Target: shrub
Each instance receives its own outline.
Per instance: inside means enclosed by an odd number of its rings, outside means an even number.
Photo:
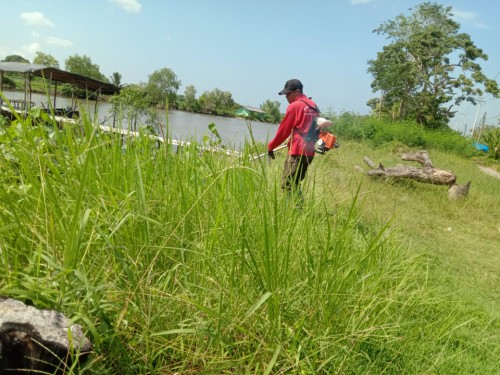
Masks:
[[[337,117],[332,118],[335,124],[334,131],[339,137],[358,141],[367,141],[373,145],[378,147],[388,143],[397,142],[412,148],[433,149],[449,152],[466,157],[471,157],[477,155],[477,151],[473,146],[471,141],[458,133],[449,129],[439,129],[429,130],[412,121],[392,122],[386,119],[380,119],[369,116],[364,116],[346,112]]]
[[[495,159],[500,159],[500,128],[490,127],[485,127],[481,135],[481,142],[485,143],[489,147],[488,156]]]

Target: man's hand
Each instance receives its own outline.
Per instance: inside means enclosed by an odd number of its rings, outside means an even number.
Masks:
[[[273,150],[269,150],[268,153],[269,158],[274,159],[275,159],[274,151]]]

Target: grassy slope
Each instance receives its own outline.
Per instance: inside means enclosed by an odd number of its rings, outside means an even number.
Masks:
[[[369,168],[363,161],[363,157],[367,156],[376,163],[380,162],[387,167],[409,163],[401,160],[401,155],[407,149],[391,148],[374,149],[360,143],[344,143],[340,148],[322,157],[316,158],[315,178],[328,188],[333,200],[332,208],[349,204],[351,194],[360,183],[364,204],[364,217],[368,224],[393,220],[394,227],[398,229],[411,253],[424,255],[428,261],[429,277],[440,281],[444,292],[466,304],[472,304],[498,318],[500,310],[500,180],[481,172],[474,162],[437,151],[428,152],[435,167],[453,171],[459,184],[472,181],[469,197],[463,201],[448,201],[446,187],[422,184],[414,181],[391,181],[371,180],[362,173]]]
[[[358,184],[362,184],[361,192],[364,199],[364,217],[368,223],[383,222],[392,219],[394,227],[399,229],[410,252],[424,255],[430,261],[422,266],[429,268],[429,277],[441,281],[443,291],[468,304],[473,304],[495,317],[500,316],[500,180],[481,171],[474,162],[436,151],[428,152],[435,167],[453,171],[459,184],[472,181],[469,197],[465,200],[456,202],[447,200],[447,187],[428,185],[408,180],[403,182],[372,180],[364,176],[363,171],[369,168],[363,161],[363,157],[367,156],[376,163],[380,162],[387,167],[408,163],[401,160],[401,154],[409,150],[385,148],[374,149],[360,143],[345,143],[338,149],[324,157],[316,157],[315,178],[331,191],[326,194],[331,194],[334,201],[333,208],[347,204]]]
[[[398,231],[410,257],[418,256],[421,260],[421,271],[418,276],[423,284],[437,285],[439,289],[434,294],[449,301],[449,314],[468,323],[455,329],[454,337],[449,345],[460,349],[455,352],[443,351],[460,362],[467,363],[467,367],[449,368],[444,373],[496,373],[500,365],[499,351],[500,341],[500,180],[481,171],[473,161],[436,151],[430,151],[430,157],[436,167],[453,171],[459,184],[472,181],[469,197],[462,201],[448,201],[446,187],[422,184],[412,181],[386,181],[370,179],[363,174],[369,167],[362,161],[365,155],[373,161],[388,167],[409,163],[401,160],[402,153],[410,150],[397,146],[374,149],[364,144],[346,142],[339,149],[325,157],[317,158],[314,171],[316,182],[325,187],[325,194],[331,194],[333,210],[344,209],[356,188],[360,185],[363,198],[363,219],[368,227],[391,220],[391,227]],[[484,343],[489,348],[497,349],[480,349]]]
[[[139,373],[166,371],[218,373],[263,373],[265,367],[274,373],[471,373],[494,374],[499,357],[498,288],[498,257],[494,259],[498,238],[498,181],[482,173],[470,162],[430,151],[435,166],[455,171],[461,184],[471,178],[474,186],[467,201],[448,202],[445,187],[406,182],[399,183],[367,180],[363,172],[363,155],[388,166],[399,163],[401,150],[371,149],[364,145],[344,143],[338,150],[317,158],[309,175],[304,211],[296,211],[277,188],[283,155],[270,168],[253,164],[227,165],[227,159],[189,152],[177,158],[167,152],[156,155],[144,141],[123,151],[120,143],[108,144],[105,137],[94,138],[86,131],[87,140],[81,143],[67,134],[57,134],[57,148],[33,134],[28,143],[5,143],[17,161],[1,172],[7,188],[0,190],[2,229],[0,265],[5,278],[0,280],[1,292],[87,318],[78,320],[90,330],[103,366]],[[350,214],[352,201],[361,183],[361,192],[354,216]],[[420,259],[420,272],[414,272],[414,258]],[[312,199],[312,188],[323,195]],[[399,249],[408,250],[406,259],[401,257]],[[328,203],[326,215],[321,208],[325,199]],[[38,133],[37,127],[27,127],[25,131]],[[392,224],[384,231],[379,230],[390,220]]]

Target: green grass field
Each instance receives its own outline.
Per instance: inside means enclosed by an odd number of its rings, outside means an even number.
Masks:
[[[482,173],[471,160],[428,150],[436,167],[453,170],[460,182],[473,181],[469,197],[461,201],[448,201],[446,187],[404,182],[371,180],[364,174],[363,156],[388,166],[400,163],[401,146],[371,148],[364,144],[345,141],[340,148],[315,159],[304,187],[305,199],[301,208],[278,187],[284,154],[270,165],[263,161],[250,161],[250,153],[237,159],[187,148],[178,153],[166,145],[159,146],[145,137],[133,140],[96,132],[85,118],[80,127],[60,129],[31,125],[29,120],[15,123],[0,133],[0,274],[0,294],[31,301],[38,307],[58,309],[81,325],[95,346],[91,362],[68,369],[69,373],[136,374],[384,374],[496,374],[500,364],[499,282],[500,270],[500,180]]]
[[[471,189],[468,198],[462,201],[451,201],[447,199],[447,187],[422,184],[414,181],[392,181],[370,180],[360,170],[369,170],[368,166],[364,164],[363,157],[367,156],[376,163],[380,162],[387,167],[403,164],[419,166],[417,163],[401,161],[401,155],[411,149],[397,147],[393,149],[389,146],[378,149],[374,149],[358,143],[347,143],[324,158],[317,158],[317,178],[332,175],[332,181],[321,181],[321,185],[329,186],[334,190],[333,199],[341,201],[349,199],[349,195],[360,183],[363,200],[363,216],[372,224],[392,220],[391,227],[398,230],[412,253],[422,254],[429,259],[429,267],[434,268],[433,277],[443,277],[444,288],[449,280],[449,292],[479,306],[492,314],[500,314],[500,180],[482,172],[474,162],[441,152],[430,150],[429,155],[437,168],[453,171],[458,178],[457,183],[461,184],[471,181]]]

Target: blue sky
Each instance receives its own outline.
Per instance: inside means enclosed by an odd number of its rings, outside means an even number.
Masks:
[[[365,114],[369,112],[366,102],[379,94],[371,92],[367,61],[376,58],[376,54],[389,41],[371,32],[382,23],[400,14],[410,15],[409,8],[423,2],[410,0],[251,0],[14,0],[1,0],[1,21],[4,32],[0,40],[0,60],[11,54],[20,54],[31,61],[37,50],[53,55],[64,70],[64,61],[73,54],[88,55],[104,75],[109,76],[116,71],[122,74],[123,83],[146,82],[149,74],[164,67],[171,68],[182,82],[180,95],[187,85],[194,85],[198,94],[216,88],[230,92],[238,103],[257,107],[268,99],[280,101],[283,113],[287,103],[278,93],[288,78],[302,79],[305,93],[313,98],[321,109],[329,109],[336,112],[349,111]],[[479,61],[486,75],[500,82],[500,47],[499,0],[456,0],[435,2],[452,7],[462,32],[468,33],[476,45],[489,55],[488,61]],[[470,130],[476,116],[486,114],[487,123],[497,124],[500,119],[500,100],[487,95],[481,107],[466,104],[458,108],[458,113],[451,123],[454,128],[468,124]]]

